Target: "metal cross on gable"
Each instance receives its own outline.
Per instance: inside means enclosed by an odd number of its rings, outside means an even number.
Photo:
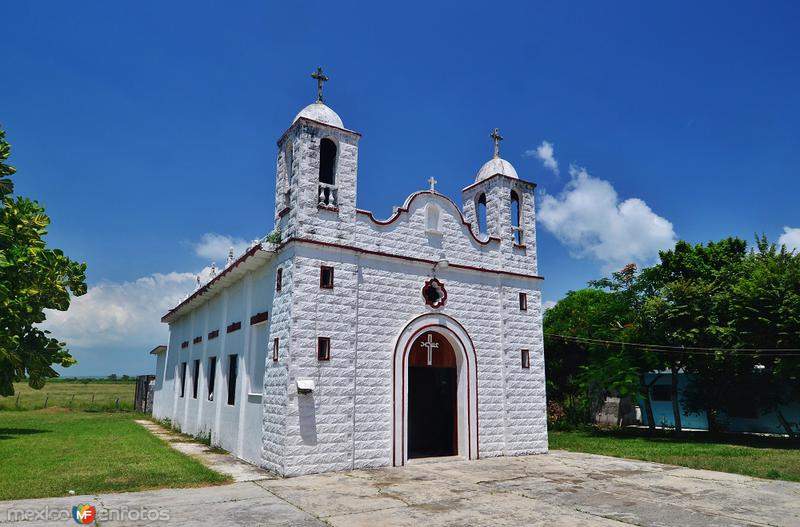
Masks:
[[[430,332],[427,336],[427,341],[420,343],[421,347],[427,348],[427,364],[428,366],[432,365],[433,349],[438,348],[439,344],[433,341],[433,337]]]
[[[311,77],[317,81],[317,102],[323,102],[323,83],[328,81],[330,79],[325,75],[324,75],[321,67],[318,67],[316,72],[312,73]]]
[[[504,138],[500,135],[498,127],[494,129],[490,137],[493,141],[494,145],[494,157],[497,158],[499,157],[500,146],[500,142]]]

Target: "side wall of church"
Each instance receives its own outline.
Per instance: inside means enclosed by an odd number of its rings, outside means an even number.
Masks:
[[[260,373],[264,367],[265,354],[262,344],[270,323],[250,324],[250,316],[271,309],[275,264],[269,263],[246,275],[201,306],[170,324],[170,339],[163,370],[156,373],[162,379],[154,397],[154,417],[168,420],[183,432],[197,436],[210,436],[212,443],[219,446],[250,462],[262,465],[262,422],[265,416],[261,393],[263,389]],[[235,356],[236,372],[234,404],[228,404],[228,380],[231,375],[231,356]],[[216,358],[216,371],[213,384],[213,395],[209,395],[209,381],[212,357]],[[240,328],[229,332],[228,327],[237,322]],[[185,378],[181,383],[183,364],[187,364]],[[218,336],[209,338],[209,334],[216,331]],[[194,368],[198,360],[199,372]]]

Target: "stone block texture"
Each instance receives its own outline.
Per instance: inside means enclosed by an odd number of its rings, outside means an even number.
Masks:
[[[170,346],[158,364],[154,416],[170,419],[185,432],[211,436],[214,443],[251,462],[285,476],[391,465],[395,457],[395,356],[401,334],[413,320],[428,316],[454,320],[467,333],[477,361],[477,450],[473,458],[546,452],[547,446],[545,384],[540,283],[537,273],[533,184],[500,174],[464,188],[463,211],[448,197],[431,190],[414,193],[384,221],[355,207],[359,134],[300,117],[278,141],[274,219],[283,239],[276,245],[263,244],[257,252],[260,261],[233,270],[213,288],[201,289],[193,301],[170,316]],[[325,137],[337,144],[335,172],[336,203],[319,205],[320,142]],[[447,303],[436,309],[427,305],[421,293],[425,282],[435,277],[446,287]],[[515,243],[511,202],[512,191],[519,197],[522,243]],[[480,194],[486,197],[486,232],[480,233],[476,204]],[[231,355],[236,355],[235,402],[228,405]],[[334,268],[334,287],[321,288],[320,267]],[[319,360],[317,348],[320,337],[330,340],[330,360]],[[312,393],[298,393],[298,379],[315,383]],[[268,311],[267,321],[251,326],[251,316]],[[530,353],[530,368],[522,367],[522,349]],[[527,310],[520,309],[520,293],[527,294]],[[198,396],[194,398],[192,376],[198,375]],[[210,377],[212,356],[217,360],[213,384]],[[227,333],[228,326],[239,321],[242,329]],[[187,363],[187,375],[182,380],[182,364]]]

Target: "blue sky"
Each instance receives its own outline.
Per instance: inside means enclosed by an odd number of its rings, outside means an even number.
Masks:
[[[545,300],[555,300],[627,260],[652,261],[658,248],[680,237],[697,243],[735,234],[750,240],[756,232],[800,244],[797,198],[800,193],[800,38],[796,29],[800,5],[789,3],[674,2],[657,6],[634,3],[416,3],[280,2],[194,2],[15,2],[3,7],[4,22],[0,119],[12,144],[19,193],[41,200],[54,221],[48,240],[75,259],[87,261],[91,297],[72,312],[52,317],[52,327],[67,339],[80,363],[67,374],[141,373],[154,369],[146,350],[165,339],[166,330],[154,320],[162,290],[174,295],[233,239],[237,245],[267,233],[272,228],[275,143],[299,109],[313,100],[315,86],[308,74],[321,64],[330,76],[325,98],[349,127],[362,132],[357,203],[382,218],[434,175],[441,191],[456,199],[491,153],[490,130],[498,126],[503,134],[502,154],[523,178],[539,184],[538,248]],[[543,140],[553,146],[550,169],[543,160]]]

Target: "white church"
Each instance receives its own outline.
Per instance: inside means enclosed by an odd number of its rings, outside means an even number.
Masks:
[[[382,466],[401,466],[421,458],[450,456],[473,459],[547,452],[547,436],[540,277],[537,273],[534,184],[520,179],[511,163],[499,157],[499,132],[493,132],[494,154],[472,178],[466,179],[460,206],[436,190],[434,174],[412,174],[428,181],[429,187],[412,194],[384,220],[356,206],[360,133],[347,128],[340,117],[322,101],[322,82],[328,79],[317,69],[317,101],[301,110],[277,142],[274,231],[228,264],[161,319],[170,326],[169,346],[158,355],[153,416],[168,419],[185,433],[203,435],[240,458],[284,476]]]

